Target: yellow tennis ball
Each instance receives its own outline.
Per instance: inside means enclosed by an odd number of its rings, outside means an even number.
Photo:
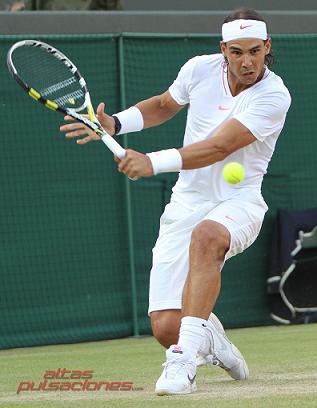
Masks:
[[[235,162],[231,162],[227,164],[226,164],[223,169],[223,176],[226,181],[230,184],[237,184],[241,182],[244,179],[245,175],[244,167],[239,163]]]

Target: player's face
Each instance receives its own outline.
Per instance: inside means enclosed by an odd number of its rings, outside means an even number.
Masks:
[[[243,88],[248,87],[256,83],[258,79],[260,79],[263,74],[265,57],[270,51],[271,45],[271,39],[264,41],[260,39],[241,39],[237,40],[233,40],[226,43],[221,42],[221,51],[228,61],[229,72],[229,78],[234,86],[239,85]]]

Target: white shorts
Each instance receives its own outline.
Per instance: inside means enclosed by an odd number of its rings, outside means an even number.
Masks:
[[[254,242],[260,231],[267,206],[259,191],[245,193],[220,203],[215,204],[208,201],[198,207],[188,208],[178,202],[172,201],[166,205],[165,210],[160,220],[160,227],[159,236],[153,250],[153,261],[150,278],[149,299],[149,314],[153,311],[171,309],[181,309],[182,293],[189,267],[189,248],[192,232],[195,226],[204,220],[213,220],[223,225],[228,229],[231,238],[230,247],[225,257],[225,261],[235,255],[242,252]]]

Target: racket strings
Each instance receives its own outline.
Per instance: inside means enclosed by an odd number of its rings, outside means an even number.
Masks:
[[[77,109],[85,104],[85,91],[79,82],[79,80],[63,62],[52,54],[39,47],[22,46],[16,49],[12,55],[12,61],[19,75],[28,86],[36,90],[44,99],[48,99],[55,102],[61,107]]]

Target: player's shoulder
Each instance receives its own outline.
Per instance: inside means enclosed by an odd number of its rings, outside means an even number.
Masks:
[[[199,55],[192,58],[185,64],[186,68],[191,70],[192,75],[192,79],[196,78],[196,77],[201,79],[206,76],[210,76],[210,73],[215,73],[221,70],[222,65],[224,61],[222,54],[211,54],[209,55]]]
[[[193,67],[194,68],[203,68],[212,65],[217,65],[221,66],[224,60],[222,54],[211,54],[209,55],[201,55],[195,56],[189,59],[184,65]]]
[[[224,59],[222,54],[216,53],[218,54],[213,54],[201,55],[195,56],[188,60],[187,63],[197,66],[204,66],[212,64],[218,65],[217,64],[221,65],[223,63]]]
[[[260,89],[264,91],[275,92],[281,92],[289,95],[289,91],[282,78],[278,75],[272,71],[268,69],[267,68],[263,78],[258,84]]]

